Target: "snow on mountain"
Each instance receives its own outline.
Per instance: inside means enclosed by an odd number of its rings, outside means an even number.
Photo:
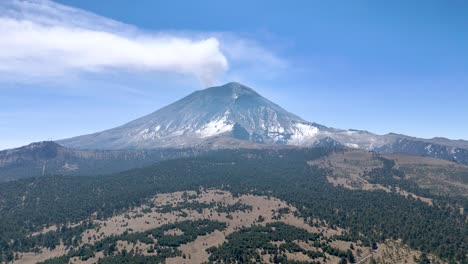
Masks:
[[[210,137],[215,135],[224,133],[232,130],[234,126],[228,119],[227,115],[226,114],[217,120],[215,120],[211,121],[205,125],[200,129],[196,131],[200,136],[202,138]]]
[[[297,123],[292,126],[293,133],[287,143],[293,145],[299,145],[310,144],[316,141],[319,133],[319,129],[316,127],[312,125],[304,123]]]
[[[189,146],[202,144],[205,139],[222,135],[251,141],[257,143],[302,145],[314,143],[320,136],[320,126],[306,121],[288,112],[260,95],[250,88],[237,83],[229,83],[222,86],[197,91],[178,101],[144,117],[138,119],[116,128],[97,133],[59,141],[64,146],[80,149],[118,149],[149,148],[169,146]],[[243,136],[239,138],[239,130]]]
[[[356,130],[346,130],[331,128],[304,120],[263,97],[249,87],[234,82],[219,86],[197,91],[181,99],[148,115],[130,122],[119,127],[92,134],[58,141],[58,143],[70,148],[79,149],[149,149],[163,147],[190,147],[199,146],[234,147],[249,144],[265,144],[307,146],[328,146],[356,148],[386,152],[398,152],[437,157],[441,157],[451,160],[463,160],[468,162],[468,154],[464,155],[467,151],[468,142],[463,140],[453,141],[444,138],[420,139],[397,134],[378,135],[366,131]]]

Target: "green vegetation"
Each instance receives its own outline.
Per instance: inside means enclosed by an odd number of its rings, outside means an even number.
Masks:
[[[105,257],[101,259],[99,259],[98,264],[117,264],[124,263],[128,264],[132,263],[139,264],[145,263],[152,264],[157,264],[164,263],[165,258],[177,256],[176,254],[171,254],[173,253],[168,254],[164,252],[162,252],[162,254],[154,256],[146,256],[139,254],[124,254],[120,253],[116,255],[110,256]]]
[[[467,167],[461,166],[452,166],[448,165],[442,166],[418,164],[407,164],[403,165],[399,165],[399,170],[403,171],[408,178],[415,182],[420,186],[423,186],[431,191],[432,193],[452,197],[461,196],[468,197],[467,187],[468,183],[468,171]]]
[[[88,244],[72,249],[67,255],[51,259],[44,262],[44,264],[68,263],[71,258],[76,257],[82,260],[86,260],[95,256],[96,252],[102,252],[106,257],[100,260],[99,263],[160,263],[169,257],[182,256],[182,253],[176,248],[182,245],[194,241],[198,236],[202,236],[211,233],[216,230],[223,230],[227,227],[224,223],[208,220],[200,220],[198,221],[186,221],[164,225],[158,228],[152,229],[145,232],[133,233],[124,232],[124,234],[116,236],[112,236],[99,241],[93,245]],[[117,241],[126,241],[134,244],[140,242],[151,246],[147,253],[157,253],[157,256],[143,256],[141,253],[132,251],[128,252],[124,249],[118,251],[117,246]],[[177,229],[182,232],[178,235],[166,234],[165,232],[173,229]]]
[[[253,210],[252,206],[237,202],[237,203],[230,205],[226,205],[224,206],[218,203],[217,207],[216,208],[216,212],[221,213],[243,212],[249,212]]]
[[[374,169],[364,175],[370,178],[370,183],[374,183],[389,187],[393,190],[398,187],[404,190],[422,197],[430,198],[437,201],[441,206],[452,206],[456,208],[463,208],[468,209],[468,199],[460,196],[453,196],[455,195],[445,196],[436,194],[430,189],[420,188],[416,182],[408,180],[404,172],[404,171],[395,168],[395,161],[379,157],[376,158],[383,162],[383,167]],[[466,177],[465,172],[458,176],[461,177]]]
[[[330,246],[328,241],[323,241],[323,237],[319,234],[310,233],[303,229],[295,227],[278,222],[278,223],[267,224],[266,226],[256,226],[244,229],[231,234],[227,238],[227,242],[218,247],[213,247],[206,249],[210,254],[209,260],[212,262],[231,263],[258,263],[262,259],[262,255],[268,254],[274,258],[276,263],[294,263],[287,259],[286,252],[294,253],[295,252],[301,252],[313,259],[326,258],[323,252],[346,259],[349,261],[354,261],[354,257],[351,251],[343,252],[336,248]],[[313,251],[304,249],[295,243],[296,239],[310,244],[317,249]],[[271,242],[281,242],[279,247]],[[312,263],[321,263],[317,261]]]
[[[185,221],[183,222],[165,225],[163,227],[155,229],[145,232],[146,235],[150,235],[157,240],[157,244],[161,246],[173,247],[177,247],[181,245],[195,240],[198,236],[202,236],[212,232],[215,230],[222,230],[226,228],[226,224],[224,223],[209,220],[203,219],[205,220],[193,221]],[[178,235],[165,235],[164,232],[176,228],[182,231],[182,234]]]
[[[176,206],[172,205],[165,205],[157,207],[156,211],[162,213],[167,213],[173,211],[182,211],[183,209],[194,210],[200,213],[205,209],[212,209],[214,208],[216,212],[221,213],[230,213],[238,211],[247,212],[252,210],[252,206],[246,205],[239,202],[231,205],[225,205],[221,203],[212,202],[210,203],[200,203],[196,201],[189,201],[185,200],[185,201],[177,204]]]
[[[201,187],[210,188],[223,188],[232,192],[236,195],[250,193],[277,197],[290,203],[299,209],[298,213],[312,225],[316,224],[310,219],[319,219],[331,228],[338,226],[350,230],[345,235],[352,241],[362,241],[366,244],[387,239],[400,239],[414,249],[435,254],[447,260],[468,261],[468,230],[465,216],[460,214],[459,209],[451,205],[451,200],[435,197],[433,207],[420,201],[403,197],[399,194],[379,191],[350,190],[333,186],[326,181],[326,172],[321,169],[307,165],[307,161],[315,159],[327,154],[329,150],[321,149],[290,149],[286,150],[227,150],[214,152],[200,157],[173,160],[161,162],[153,166],[108,176],[96,177],[75,177],[61,176],[24,179],[13,182],[0,184],[0,255],[5,259],[11,259],[13,252],[35,248],[27,240],[32,239],[28,234],[49,225],[87,220],[95,212],[97,218],[105,218],[134,206],[148,203],[148,198],[157,193],[190,190],[197,190]],[[373,177],[377,181],[388,180],[388,168]],[[58,236],[72,242],[75,235]],[[393,167],[389,170],[392,174],[396,172]],[[415,193],[424,191],[418,188]]]

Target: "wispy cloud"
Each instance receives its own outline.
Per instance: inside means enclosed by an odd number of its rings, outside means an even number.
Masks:
[[[65,6],[48,1],[27,1],[5,0],[0,3],[0,60],[0,75],[30,78],[45,78],[63,75],[71,72],[82,71],[94,72],[112,70],[168,72],[194,76],[206,84],[211,83],[222,75],[228,68],[228,63],[225,55],[221,52],[219,40],[213,37],[199,38],[176,36],[159,32],[146,32],[129,25],[124,24],[77,9]]]
[[[283,70],[288,64],[265,46],[254,39],[227,32],[197,32],[151,31],[142,29],[85,11],[46,0],[1,0],[0,8],[0,80],[27,81],[55,81],[61,78],[70,79],[81,73],[119,72],[134,73],[156,73],[160,76],[167,73],[197,78],[205,86],[219,83],[235,77],[237,81],[248,79],[254,76],[269,76]]]

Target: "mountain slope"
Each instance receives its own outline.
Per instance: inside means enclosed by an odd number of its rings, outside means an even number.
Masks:
[[[5,181],[34,176],[55,175],[93,175],[113,173],[133,168],[147,166],[159,161],[174,158],[192,156],[199,154],[203,150],[187,149],[162,149],[140,150],[116,150],[112,151],[98,150],[74,150],[63,147],[54,142],[38,142],[20,148],[0,151],[0,182]]]
[[[433,139],[426,140],[424,139],[413,139],[403,136],[390,143],[382,146],[375,149],[375,151],[386,153],[403,153],[420,156],[424,156],[448,160],[464,164],[468,164],[468,148],[454,147],[453,144],[445,145],[433,143]]]
[[[468,164],[468,141],[458,140],[449,140],[444,138],[422,139],[392,133],[384,135],[379,135],[359,130],[346,130],[331,128],[307,121],[285,110],[276,104],[263,97],[249,87],[233,82],[222,86],[209,88],[195,92],[179,100],[148,115],[130,122],[119,127],[92,134],[61,140],[57,143],[75,149],[103,149],[107,150],[124,149],[136,149],[202,147],[214,148],[239,147],[257,147],[261,145],[289,145],[305,147],[317,146],[357,148],[382,152],[398,152],[440,158]]]
[[[314,137],[320,129],[319,125],[307,122],[283,109],[260,95],[253,90],[237,83],[230,83],[223,86],[210,88],[195,92],[182,99],[155,112],[116,128],[97,133],[59,141],[64,146],[80,149],[115,149],[148,148],[174,146],[193,146],[205,142],[208,138],[222,134],[231,137],[258,143],[291,144],[298,145]]]

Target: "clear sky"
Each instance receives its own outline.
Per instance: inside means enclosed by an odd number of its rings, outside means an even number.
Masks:
[[[0,149],[15,147],[42,140],[65,138],[108,129],[154,111],[198,89],[231,81],[241,82],[304,119],[332,127],[361,129],[381,134],[394,132],[425,138],[440,136],[455,139],[468,139],[468,2],[460,0],[446,1],[419,0],[389,1],[205,1],[114,0],[110,1],[81,0],[33,1],[1,0],[0,5]]]

